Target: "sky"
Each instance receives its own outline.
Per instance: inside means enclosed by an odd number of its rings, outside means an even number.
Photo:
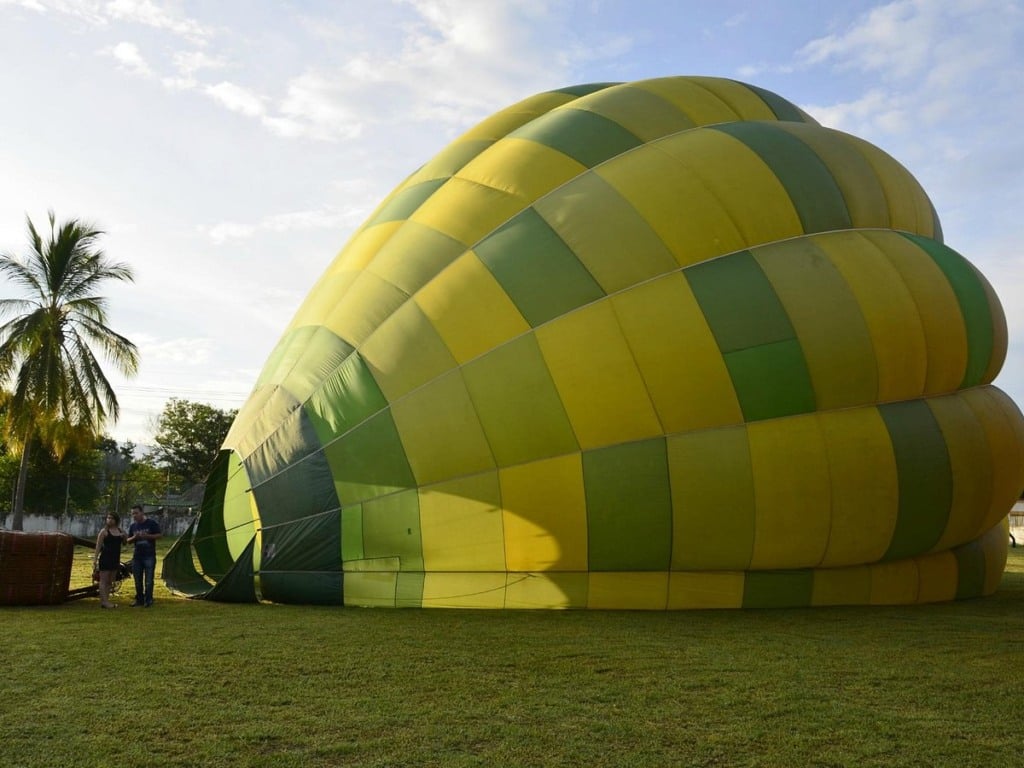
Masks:
[[[725,76],[772,90],[808,111],[824,125],[857,135],[892,154],[920,180],[939,213],[947,243],[983,271],[1001,298],[1010,328],[1010,350],[997,384],[1024,405],[1024,90],[1024,0],[777,0],[773,2],[664,0],[280,0],[0,0],[0,252],[25,253],[27,216],[45,226],[48,209],[98,225],[108,257],[131,264],[136,278],[132,284],[107,283],[110,325],[140,347],[139,375],[127,381],[106,366],[121,403],[121,419],[107,431],[118,440],[151,445],[157,417],[171,396],[231,409],[243,405],[267,357],[305,296],[355,229],[402,179],[483,118],[532,94],[569,85],[679,75]],[[13,295],[12,286],[0,282],[0,295]]]

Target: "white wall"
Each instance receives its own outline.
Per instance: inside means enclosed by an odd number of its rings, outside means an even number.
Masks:
[[[78,515],[61,518],[57,517],[26,514],[23,519],[23,530],[27,532],[54,531],[62,531],[85,538],[94,539],[104,524],[104,515]],[[170,536],[180,536],[185,530],[193,517],[185,515],[149,515],[159,523],[164,534]],[[131,515],[123,515],[122,526],[126,531],[131,522]]]

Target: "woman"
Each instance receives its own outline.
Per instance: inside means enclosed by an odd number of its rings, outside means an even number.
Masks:
[[[115,604],[108,601],[114,575],[120,565],[121,551],[122,545],[126,538],[126,534],[120,527],[120,517],[115,513],[108,513],[105,520],[105,526],[98,534],[96,543],[95,566],[99,573],[99,588],[100,604],[102,608],[115,608]]]

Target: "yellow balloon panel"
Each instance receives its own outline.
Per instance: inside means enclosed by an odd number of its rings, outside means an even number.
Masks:
[[[434,230],[412,221],[404,221],[380,247],[365,268],[408,294],[412,295],[431,280],[441,270],[465,251],[464,247],[456,241]],[[418,258],[410,259],[409,252],[415,252]]]
[[[849,232],[811,238],[840,272],[855,296],[872,341],[878,379],[878,388],[875,399],[879,402],[897,401],[917,397],[923,393],[928,366],[927,348],[922,324],[915,299],[885,253],[861,232]]]
[[[224,504],[224,522],[228,547],[232,557],[237,559],[245,549],[255,534],[259,539],[259,516],[255,500],[250,492],[251,482],[239,455],[232,451],[228,470]],[[255,566],[258,567],[261,549],[258,545],[254,550]]]
[[[778,177],[753,150],[739,140],[719,131],[707,129],[674,136],[651,145],[678,162],[696,177],[704,195],[718,201],[738,230],[744,247],[772,242],[803,234],[803,228],[798,213]],[[673,249],[680,264],[684,266],[700,260],[681,250]],[[674,214],[680,219],[680,211],[689,212],[688,200]],[[723,254],[740,249],[718,250]]]
[[[429,571],[425,573],[422,591],[422,608],[447,608],[498,609],[505,608],[505,597],[508,578],[504,571],[496,573],[458,573]]]
[[[983,383],[991,383],[1000,371],[1005,361],[1008,343],[1008,332],[1006,318],[998,298],[991,285],[981,273],[975,270],[978,278],[984,290],[989,309],[993,335],[993,352],[981,381]]]
[[[962,396],[982,425],[988,443],[990,464],[992,472],[992,502],[983,519],[980,531],[986,531],[1007,515],[1024,487],[1024,441],[1021,437],[1021,431],[1024,420],[1015,405],[998,389],[989,386],[964,390]]]
[[[501,469],[499,475],[503,512],[505,558],[509,571],[587,571],[588,562],[586,506],[581,458],[578,453]]]
[[[745,85],[739,82],[727,79],[708,77],[692,77],[692,82],[699,87],[707,89],[728,105],[733,112],[744,120],[776,120],[775,114],[763,100]]]
[[[495,463],[478,418],[460,373],[455,371],[438,379],[406,396],[392,405],[392,414],[410,466],[419,486],[495,468]],[[445,441],[443,450],[438,449],[438,438],[443,434]]]
[[[748,424],[748,434],[755,495],[755,534],[750,569],[763,569],[813,567],[821,563],[828,544],[831,502],[828,464],[825,458],[825,445],[817,417],[810,415]]]
[[[634,86],[652,93],[669,102],[698,125],[703,125],[734,120],[741,117],[733,107],[726,101],[704,85],[700,84],[693,79],[671,78],[661,78],[636,82]]]
[[[451,177],[468,162],[494,143],[496,138],[459,139],[449,145],[405,180],[375,211],[370,220],[392,200],[397,192],[427,181],[434,181]]]
[[[475,158],[457,174],[457,178],[492,188],[499,189],[523,200],[534,201],[558,186],[574,178],[586,170],[584,166],[561,152],[529,140],[511,137],[499,141]]]
[[[444,373],[456,367],[457,363],[427,317],[415,302],[406,302],[381,324],[366,341],[360,351],[377,384],[389,401],[395,401],[412,390],[433,380]]]
[[[225,446],[233,446],[232,450],[244,459],[265,436],[257,431],[259,426],[264,420],[264,408],[276,392],[276,388],[268,386],[258,386],[245,404],[239,411],[225,438]]]
[[[840,190],[853,227],[887,227],[890,222],[889,204],[882,184],[878,178],[873,167],[861,153],[851,150],[851,146],[844,135],[836,131],[823,131],[815,125],[804,125],[799,123],[779,122],[778,128],[797,137],[800,141],[808,145],[829,169],[842,169],[841,174],[833,170],[832,176]]]
[[[669,610],[739,608],[743,606],[744,584],[744,576],[742,572],[721,571],[723,572],[672,572],[669,577],[669,593],[667,606]]]
[[[890,207],[890,228],[899,231],[915,232],[930,237],[935,237],[934,218],[930,201],[916,180],[898,163],[884,151],[856,137],[845,135],[846,140],[870,163],[882,185]]]
[[[566,244],[607,294],[634,286],[647,279],[673,271],[679,266],[662,241],[631,205],[595,173],[587,173],[538,201],[534,208]],[[594,200],[601,200],[600,206],[594,206]]]
[[[396,593],[399,574],[395,572],[346,572],[344,581],[346,601],[351,605],[366,607],[394,607],[396,603]]]
[[[416,295],[415,300],[429,318],[456,359],[461,364],[529,330],[529,325],[489,271],[474,253],[468,252],[458,259]]]
[[[943,434],[951,463],[953,497],[946,529],[933,550],[941,552],[965,543],[978,536],[985,528],[986,511],[991,507],[993,483],[988,444],[983,427],[962,397],[954,395],[929,399],[928,404]]]
[[[394,285],[371,273],[362,271],[346,293],[346,300],[334,306],[322,324],[338,337],[354,346],[359,346],[386,319],[408,299],[407,295]]]
[[[507,579],[504,608],[513,609],[580,609],[587,607],[588,578],[586,572],[553,574],[549,573],[516,573],[510,572]]]
[[[925,394],[943,394],[958,388],[963,379],[967,361],[967,338],[963,318],[956,295],[939,266],[922,250],[909,240],[882,231],[865,231],[864,236],[883,249],[914,299],[924,333],[928,363],[925,384]]]
[[[755,527],[753,474],[745,426],[707,430],[671,436],[667,443],[673,514],[672,536],[673,541],[671,566],[673,570],[735,569],[742,570],[749,567],[753,550]]]
[[[350,271],[359,272],[369,264],[386,242],[406,223],[401,220],[382,222],[357,231],[328,268],[324,277],[337,273]],[[321,291],[313,290],[311,297]]]
[[[1008,550],[1007,543],[1009,535],[1009,524],[1008,517],[1004,517],[980,539],[980,543],[982,547],[985,560],[985,578],[982,594],[988,595],[992,594],[999,588],[1008,557]]]
[[[812,588],[811,605],[818,606],[845,605],[861,605],[869,603],[871,595],[871,568],[866,565],[840,568],[828,568],[815,571]]]
[[[920,576],[916,559],[907,559],[898,561],[877,563],[871,566],[871,580],[870,603],[874,605],[894,605],[918,602]]]
[[[530,201],[503,191],[458,178],[452,178],[420,206],[409,218],[452,238],[469,247],[528,205]]]
[[[704,182],[697,174],[673,160],[661,150],[665,141],[635,149],[628,162],[618,159],[607,162],[594,171],[626,198],[665,244],[678,264],[683,266],[744,248],[748,245],[723,203],[710,195]],[[666,167],[673,168],[669,174],[663,172]]]
[[[566,413],[533,335],[525,335],[462,368],[462,374],[497,466],[507,466],[577,451],[579,447]]]
[[[645,143],[678,131],[694,127],[696,123],[670,102],[648,91],[629,84],[622,84],[587,95],[573,102],[572,108],[587,110],[604,117],[621,126]]]
[[[949,550],[935,554],[916,558],[919,577],[919,589],[916,602],[923,603],[943,602],[955,599],[958,585],[958,567],[956,558]]]
[[[288,327],[286,334],[300,328],[321,326],[326,324],[326,320],[336,309],[339,299],[345,295],[362,273],[361,269],[334,272],[321,278],[317,286],[319,290],[310,295],[299,310]]]
[[[878,561],[886,553],[896,524],[899,504],[898,480],[895,457],[884,421],[874,406],[833,411],[820,414],[818,420],[825,446],[831,490],[830,521],[827,547],[821,563],[823,567],[845,566]]]
[[[609,303],[602,301],[557,319],[537,329],[536,337],[580,445],[584,450],[659,435],[662,430],[638,370]]]
[[[590,572],[588,583],[588,608],[595,609],[663,610],[667,607],[669,572]]]
[[[742,422],[742,413],[724,359],[690,287],[682,274],[676,273],[646,283],[611,297],[611,302],[665,433],[682,432]]]
[[[809,238],[761,247],[752,252],[783,305],[804,352],[819,410],[828,410],[872,402],[877,391],[877,370],[871,337],[855,296],[848,287],[842,275],[815,244],[815,240]]]
[[[503,519],[497,474],[491,472],[423,488],[419,493],[420,522],[423,551],[424,571],[429,572],[450,571],[497,572],[503,575],[507,569],[504,552]]]
[[[531,121],[563,105],[574,101],[577,97],[571,94],[557,91],[553,91],[531,96],[494,114],[463,134],[457,141],[467,141],[483,139],[496,140],[501,138]]]

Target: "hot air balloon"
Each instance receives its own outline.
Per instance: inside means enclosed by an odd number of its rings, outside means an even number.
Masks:
[[[409,607],[660,609],[922,603],[993,593],[1005,568],[1008,513],[1024,485],[1024,420],[1015,404],[992,383],[1006,355],[1007,327],[998,299],[983,275],[944,242],[938,216],[920,184],[891,156],[859,138],[827,128],[775,93],[730,79],[669,77],[635,82],[581,85],[538,94],[498,112],[450,144],[397,187],[357,231],[312,289],[267,361],[216,462],[198,520],[167,557],[164,576],[173,589],[220,600]]]

